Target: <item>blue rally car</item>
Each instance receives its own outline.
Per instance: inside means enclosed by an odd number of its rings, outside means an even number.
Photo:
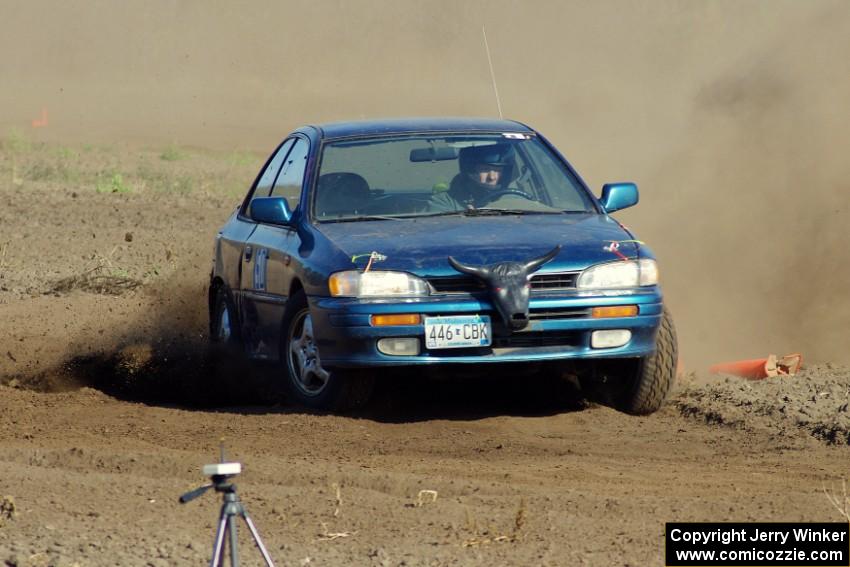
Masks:
[[[299,127],[272,153],[244,199],[217,235],[209,292],[211,339],[243,350],[249,357],[279,361],[285,385],[296,402],[315,408],[339,409],[365,403],[379,368],[427,365],[450,371],[462,365],[520,364],[582,369],[582,380],[597,380],[621,410],[642,415],[659,409],[674,381],[678,350],[673,323],[663,304],[656,262],[650,250],[609,214],[638,203],[638,188],[632,183],[606,184],[598,200],[562,155],[541,134],[517,121],[442,118],[381,120]]]

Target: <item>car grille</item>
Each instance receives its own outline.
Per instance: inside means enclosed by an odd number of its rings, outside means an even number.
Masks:
[[[471,276],[436,277],[427,279],[438,293],[473,293],[486,290],[484,284],[479,280]],[[533,275],[530,282],[532,290],[538,290],[543,291],[547,290],[574,289],[579,272],[567,272],[563,273],[541,274]]]
[[[529,320],[535,320],[571,319],[591,317],[592,313],[592,308],[568,308],[529,309]]]
[[[555,331],[553,332],[538,332],[516,333],[505,336],[494,336],[492,342],[492,348],[525,348],[555,346],[577,346],[581,338],[581,332],[573,332]]]
[[[485,290],[484,284],[480,281],[470,276],[453,276],[451,277],[428,278],[428,281],[438,293],[471,293]]]
[[[568,289],[575,288],[579,272],[568,272],[566,273],[540,274],[532,276],[531,283],[531,288],[540,290],[553,289]]]

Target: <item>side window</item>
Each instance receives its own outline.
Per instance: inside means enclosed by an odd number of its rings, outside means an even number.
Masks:
[[[279,172],[284,159],[295,141],[293,138],[283,143],[273,157],[257,182],[256,188],[251,196],[251,200],[260,197],[268,197],[272,186]],[[245,213],[250,215],[250,203],[246,208]]]
[[[296,208],[300,200],[302,185],[306,167],[307,156],[309,151],[309,145],[307,141],[302,139],[298,139],[289,155],[288,155],[272,190],[271,196],[286,198],[291,210]]]
[[[518,150],[515,154],[515,169],[513,176],[512,183],[520,190],[536,197],[540,200],[539,183],[535,178],[533,166],[529,162],[525,153]]]
[[[593,208],[583,188],[563,163],[558,160],[540,143],[532,143],[526,142],[521,146],[525,149],[523,153],[532,174],[531,179],[536,190],[533,194],[539,197],[541,201],[559,209],[574,211],[591,211]]]

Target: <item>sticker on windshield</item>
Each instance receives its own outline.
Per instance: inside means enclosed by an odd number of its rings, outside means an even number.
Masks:
[[[502,135],[504,138],[511,139],[528,140],[531,136],[527,134],[519,133],[503,133]]]

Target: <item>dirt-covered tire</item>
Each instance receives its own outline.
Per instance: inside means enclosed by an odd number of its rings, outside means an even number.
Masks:
[[[640,361],[631,387],[626,389],[621,404],[621,409],[628,413],[636,415],[646,415],[658,411],[671,390],[675,380],[678,357],[678,349],[676,332],[670,312],[664,308],[661,324],[656,337],[656,352]]]
[[[295,403],[311,408],[328,411],[339,411],[351,409],[365,405],[370,398],[374,387],[374,376],[364,371],[336,369],[326,369],[322,366],[317,343],[312,330],[312,321],[306,295],[300,290],[290,297],[282,325],[280,358],[284,376],[286,392]]]
[[[215,346],[229,349],[238,350],[241,344],[235,308],[229,293],[224,285],[219,285],[216,289],[212,308],[210,312],[210,340]]]

